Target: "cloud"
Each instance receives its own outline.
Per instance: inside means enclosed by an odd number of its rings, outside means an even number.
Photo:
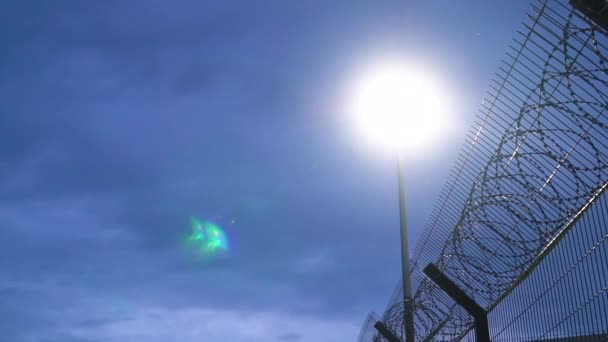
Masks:
[[[385,301],[378,284],[395,281],[382,267],[392,256],[382,247],[392,218],[375,219],[388,210],[380,197],[374,204],[361,200],[370,193],[369,176],[334,135],[318,132],[329,128],[303,104],[321,92],[309,71],[319,67],[334,39],[323,34],[335,25],[344,33],[366,13],[366,5],[332,5],[317,17],[317,7],[311,3],[276,7],[276,2],[249,3],[234,7],[190,1],[168,6],[165,2],[107,2],[102,5],[84,5],[77,1],[59,1],[50,6],[17,1],[6,4],[12,15],[0,24],[0,38],[6,39],[6,52],[0,58],[0,100],[4,104],[0,124],[0,267],[3,271],[0,284],[2,339],[20,342],[54,334],[55,340],[130,340],[147,329],[160,335],[187,338],[191,322],[213,322],[193,327],[193,333],[219,337],[222,332],[243,341],[264,335],[269,340],[318,340],[350,334],[372,301]],[[232,219],[233,257],[225,263],[209,265],[194,261],[178,243],[189,230],[189,216],[219,217],[220,224]],[[333,20],[343,9],[347,6],[358,13],[350,24]],[[242,312],[252,313],[247,319],[236,320]],[[212,326],[226,327],[217,332]]]
[[[351,321],[340,319],[298,314],[283,311],[246,309],[234,310],[193,305],[167,305],[149,296],[137,296],[133,297],[104,292],[93,291],[74,284],[55,283],[47,281],[34,283],[27,282],[13,283],[13,287],[19,289],[9,294],[2,290],[0,298],[10,298],[9,302],[4,302],[2,312],[5,317],[6,328],[3,337],[10,336],[17,341],[63,340],[72,341],[167,341],[171,340],[188,341],[221,341],[228,340],[240,342],[253,341],[318,341],[353,340],[358,332],[358,326]],[[25,302],[38,303],[38,311],[35,315],[23,316],[17,305]],[[201,290],[200,296],[205,296],[205,291]]]
[[[299,316],[277,312],[239,312],[198,308],[171,310],[160,308],[149,307],[132,310],[130,319],[118,321],[92,326],[83,326],[71,328],[70,334],[77,338],[92,337],[97,340],[107,341],[130,340],[163,341],[175,340],[184,341],[224,341],[228,340],[237,342],[260,341],[319,341],[354,340],[358,332],[358,327],[351,323],[338,320],[324,320],[313,317]]]

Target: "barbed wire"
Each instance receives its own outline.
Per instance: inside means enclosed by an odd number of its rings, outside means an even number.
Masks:
[[[576,11],[564,0],[534,1],[527,19],[506,53],[507,57],[496,75],[454,168],[447,181],[412,257],[412,281],[414,289],[416,339],[458,340],[469,334],[473,320],[431,281],[422,275],[421,269],[431,261],[480,305],[490,312],[524,281],[534,267],[542,263],[551,247],[572,228],[572,222],[585,213],[584,208],[597,199],[608,181],[608,33]],[[385,324],[400,336],[404,336],[402,290],[399,284],[382,318]],[[586,297],[604,296],[605,290]],[[564,313],[565,320],[575,311]]]

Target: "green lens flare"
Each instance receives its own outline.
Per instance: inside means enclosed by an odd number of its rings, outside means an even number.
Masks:
[[[226,234],[220,227],[213,223],[208,221],[202,221],[192,216],[191,221],[192,232],[187,239],[190,244],[203,255],[213,257],[228,252],[229,246]]]

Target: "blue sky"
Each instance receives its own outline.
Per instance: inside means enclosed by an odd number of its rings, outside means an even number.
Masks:
[[[361,1],[103,1],[9,1],[0,4],[0,36],[3,43],[0,64],[0,338],[9,341],[353,341],[368,310],[382,311],[400,275],[395,162],[361,147],[338,110],[340,94],[354,65],[371,56],[393,52],[422,59],[434,66],[459,100],[452,113],[459,124],[431,156],[408,164],[406,183],[412,247],[433,205],[484,92],[528,6],[528,1]],[[178,240],[188,233],[191,215],[225,224],[235,245],[230,258],[218,263],[202,263],[186,255]]]

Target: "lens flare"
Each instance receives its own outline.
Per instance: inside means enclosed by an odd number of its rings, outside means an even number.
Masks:
[[[199,252],[202,256],[211,257],[217,257],[226,254],[229,250],[229,245],[226,233],[217,225],[211,222],[200,220],[192,216],[191,221],[192,232],[187,239],[188,244],[195,250]]]

